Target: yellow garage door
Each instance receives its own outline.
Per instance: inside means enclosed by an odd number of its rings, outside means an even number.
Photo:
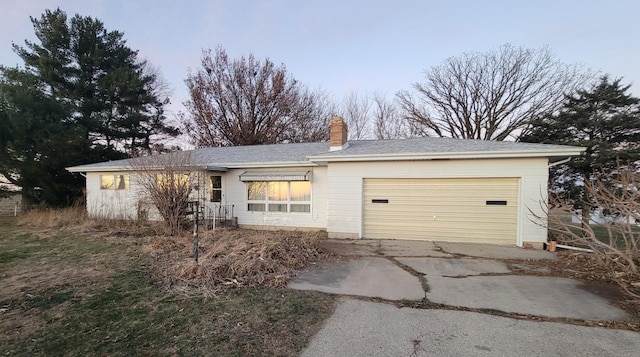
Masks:
[[[414,239],[511,244],[516,244],[518,183],[518,178],[468,178],[463,179],[364,179],[363,238],[396,239]]]

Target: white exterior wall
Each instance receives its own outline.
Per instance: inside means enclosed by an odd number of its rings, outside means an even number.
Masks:
[[[200,172],[203,181],[198,192],[192,192],[195,200],[198,195],[203,198],[207,207],[213,208],[215,204],[209,201],[209,175],[222,175],[222,205],[233,205],[233,215],[237,217],[240,225],[251,227],[327,229],[331,238],[362,238],[363,178],[473,178],[511,177],[520,178],[517,238],[518,246],[525,242],[546,242],[546,229],[537,223],[535,216],[544,217],[544,208],[542,202],[546,202],[548,171],[546,158],[522,159],[433,160],[432,160],[428,161],[331,163],[327,166],[320,166],[300,168],[234,169],[224,173]],[[305,172],[311,170],[312,194],[311,213],[251,212],[247,210],[246,184],[239,179],[239,175],[245,172],[287,172],[298,171]],[[119,219],[137,219],[139,201],[143,198],[135,181],[135,173],[121,172],[87,172],[87,209],[90,216]],[[100,175],[114,175],[119,174],[130,175],[129,190],[100,190]],[[149,219],[158,219],[157,214],[150,212]]]
[[[129,171],[120,171],[118,172],[88,172],[86,178],[87,200],[87,213],[92,217],[111,219],[117,219],[134,220],[138,219],[138,207],[147,210],[147,219],[154,220],[162,220],[161,216],[138,182],[135,172]],[[129,188],[124,190],[100,189],[100,175],[129,175]],[[199,200],[201,194],[208,194],[206,190],[201,192],[194,190],[190,193],[190,200]],[[191,178],[192,184],[198,183],[198,177],[203,178],[203,172],[191,172]],[[202,182],[198,185],[204,186]]]
[[[326,229],[327,221],[327,168],[322,166],[301,168],[235,169],[221,173],[200,171],[192,174],[192,183],[198,182],[199,189],[191,191],[191,199],[203,201],[208,209],[205,213],[207,218],[212,218],[211,213],[220,205],[233,206],[233,216],[238,217],[238,224],[246,226],[260,226],[286,228]],[[245,172],[293,172],[298,171],[304,173],[311,170],[311,213],[264,212],[251,212],[247,210],[247,193],[246,184],[239,179],[239,175]],[[86,179],[87,197],[87,211],[90,216],[111,219],[127,219],[134,220],[138,218],[138,205],[141,200],[146,201],[145,196],[136,182],[135,173],[129,172],[89,172]],[[100,190],[100,175],[119,175],[129,175],[129,189],[123,190]],[[222,195],[220,203],[210,202],[209,176],[222,175]],[[149,219],[160,219],[154,207],[149,211]]]
[[[87,172],[86,179],[87,211],[90,217],[94,217],[112,219],[137,219],[138,203],[139,192],[133,178],[131,176],[131,172],[122,171],[120,172]],[[129,189],[123,190],[102,190],[100,187],[100,175],[129,175]]]
[[[237,218],[240,225],[251,227],[264,226],[264,228],[297,228],[326,229],[327,221],[327,168],[322,166],[295,168],[243,169],[234,169],[224,173],[222,185],[222,204],[233,205],[233,213]],[[239,176],[245,172],[304,172],[311,171],[311,213],[271,212],[253,212],[247,210],[247,192],[246,183],[240,181]]]
[[[520,178],[519,188],[517,234],[517,244],[521,246],[523,242],[546,242],[548,233],[535,217],[544,217],[544,207],[547,197],[548,162],[546,158],[530,158],[526,159],[495,159],[408,161],[400,162],[331,162],[328,167],[328,216],[327,229],[330,238],[362,238],[363,178],[481,178],[504,177]]]

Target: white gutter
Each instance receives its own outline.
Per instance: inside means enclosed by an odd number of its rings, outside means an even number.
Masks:
[[[299,162],[268,162],[262,163],[258,162],[250,163],[235,163],[231,164],[219,163],[215,163],[215,166],[221,167],[225,167],[229,169],[258,168],[273,168],[296,167],[311,167],[320,166],[316,163],[307,161],[303,161]],[[67,171],[76,173],[89,172],[100,172],[123,171],[135,171],[139,169],[132,165],[122,166],[109,166],[87,167],[82,167],[85,165],[78,165],[80,166],[68,167],[66,169]],[[203,169],[214,164],[205,164],[206,165],[196,166]],[[157,169],[162,169],[162,167],[158,165]],[[86,166],[92,165],[90,164]]]
[[[559,248],[570,250],[578,251],[583,252],[591,253],[595,252],[591,249],[576,247],[567,245],[557,244],[556,247]]]
[[[438,152],[423,154],[382,154],[374,155],[370,154],[364,155],[330,155],[312,156],[308,157],[309,161],[335,162],[358,161],[391,161],[404,160],[408,161],[419,160],[467,159],[481,159],[504,158],[550,157],[563,157],[580,155],[586,148],[573,148],[568,150],[536,151],[495,151],[473,152]]]
[[[318,164],[310,161],[303,161],[299,162],[273,162],[259,163],[261,162],[255,163],[242,163],[226,164],[220,165],[231,169],[254,168],[267,168],[290,167],[312,167],[319,166]]]

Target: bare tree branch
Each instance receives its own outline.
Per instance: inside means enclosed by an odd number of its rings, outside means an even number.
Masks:
[[[405,138],[409,136],[409,129],[400,116],[395,104],[391,101],[382,93],[374,93],[373,99],[374,105],[373,111],[374,121],[374,134],[377,139],[392,139]]]
[[[559,243],[584,247],[591,249],[597,262],[629,295],[636,299],[640,299],[640,232],[638,226],[640,222],[640,183],[636,173],[627,167],[620,166],[616,173],[598,175],[594,182],[585,182],[585,188],[593,198],[594,204],[597,208],[593,213],[587,212],[587,224],[575,224],[574,221],[582,222],[582,212],[576,210],[571,202],[566,201],[558,194],[549,195],[548,228],[551,235]]]
[[[351,92],[343,99],[342,108],[342,114],[346,122],[349,129],[349,140],[357,140],[368,139],[371,137],[370,120],[370,113],[372,104],[368,96],[359,95],[357,92]]]
[[[183,117],[183,125],[196,146],[229,146],[293,142],[316,141],[320,131],[326,132],[324,120],[314,117],[320,111],[319,106],[324,94],[311,92],[288,74],[284,65],[277,66],[268,59],[261,61],[250,55],[236,59],[230,59],[224,50],[219,47],[213,52],[203,51],[201,63],[202,68],[195,73],[190,73],[186,81],[190,94],[190,99],[184,103],[190,115]]]
[[[431,68],[425,75],[425,83],[414,83],[415,93],[402,91],[397,94],[399,105],[414,135],[491,140],[503,140],[517,136],[527,123],[542,114],[555,111],[561,104],[566,94],[571,94],[593,77],[589,72],[583,71],[578,65],[565,65],[556,60],[548,48],[534,50],[511,46],[507,44],[496,50],[483,53],[465,53],[461,56],[447,59],[443,64]]]
[[[140,157],[132,160],[131,168],[133,173],[131,178],[134,185],[140,189],[140,202],[149,201],[157,210],[165,225],[168,234],[174,235],[179,232],[186,217],[188,204],[193,182],[195,182],[195,171],[192,162],[190,152],[176,152],[168,154]]]

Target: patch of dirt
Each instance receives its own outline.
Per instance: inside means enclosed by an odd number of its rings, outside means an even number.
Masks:
[[[26,311],[8,308],[2,308],[0,315],[0,342],[1,342],[13,339],[18,339],[31,334],[42,328],[47,322],[39,315],[30,311]]]
[[[34,262],[31,264],[21,264],[4,270],[0,280],[2,287],[0,290],[0,301],[8,302],[17,300],[21,300],[28,294],[36,295],[38,293],[50,290],[64,286],[74,286],[74,287],[91,285],[93,289],[96,281],[101,281],[115,273],[111,270],[94,265],[83,265],[67,263],[63,264],[49,264],[41,262]]]
[[[372,244],[364,244],[357,242],[350,242],[346,239],[345,242],[323,241],[320,242],[319,245],[322,249],[332,254],[346,256],[372,256],[381,255],[380,251],[381,247],[377,245],[375,246]]]
[[[602,297],[610,301],[624,301],[626,298],[623,292],[619,286],[613,283],[600,281],[586,280],[582,280],[579,287],[583,290],[587,291]]]
[[[528,271],[520,270],[515,270],[518,274],[565,277],[581,281],[581,288],[586,291],[590,292],[608,299],[612,304],[619,307],[635,317],[640,318],[640,299],[635,299],[631,296],[625,293],[616,280],[616,272],[612,269],[606,269],[599,265],[595,257],[587,253],[563,251],[558,251],[557,254],[558,259],[552,261],[548,260],[526,261],[527,265],[535,266],[548,269],[548,271],[543,271],[539,269],[533,269]],[[510,262],[510,266],[514,266],[514,262]],[[638,288],[636,293],[640,293]],[[630,289],[634,289],[631,285]]]

